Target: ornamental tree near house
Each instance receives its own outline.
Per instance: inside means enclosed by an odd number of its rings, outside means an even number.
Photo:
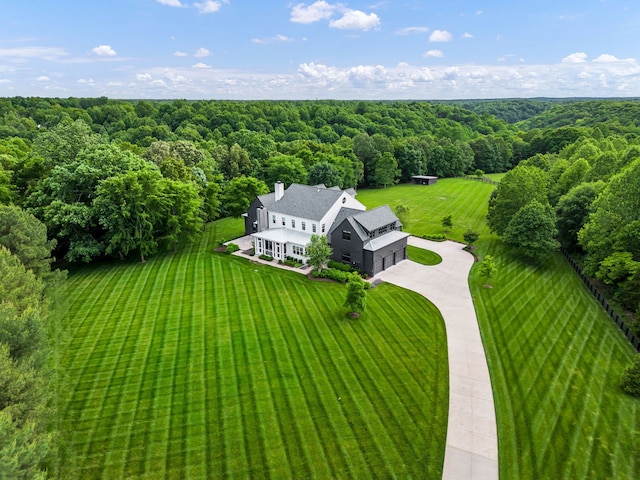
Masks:
[[[482,261],[479,267],[479,271],[478,272],[481,277],[485,277],[485,285],[489,285],[489,278],[490,278],[497,273],[497,267],[494,258],[490,255],[486,255]]]
[[[306,247],[306,253],[308,257],[307,263],[316,269],[320,270],[326,263],[330,257],[333,251],[332,249],[328,244],[327,237],[323,235],[313,234],[310,242]]]
[[[349,309],[350,316],[355,317],[359,316],[359,314],[363,312],[366,306],[366,302],[365,281],[356,273],[351,273],[349,277],[347,285],[347,293],[344,306]]]

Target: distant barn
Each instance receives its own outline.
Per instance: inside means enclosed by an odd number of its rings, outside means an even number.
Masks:
[[[438,177],[436,176],[431,176],[415,175],[417,176],[412,176],[412,181],[416,184],[427,185],[431,185],[436,184]]]

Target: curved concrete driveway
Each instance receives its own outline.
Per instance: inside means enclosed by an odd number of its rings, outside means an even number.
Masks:
[[[409,236],[409,244],[439,253],[443,260],[438,266],[426,266],[407,260],[400,263],[377,275],[379,279],[417,292],[435,304],[443,315],[447,334],[449,369],[449,415],[443,475],[444,479],[456,479],[493,480],[498,479],[498,450],[495,411],[489,373],[483,346],[468,284],[468,275],[474,261],[472,255],[464,251],[462,245],[454,242],[433,242]]]

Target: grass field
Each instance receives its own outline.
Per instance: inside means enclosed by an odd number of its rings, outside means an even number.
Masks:
[[[448,375],[446,342],[443,320],[433,305],[416,294],[385,284],[369,290],[367,310],[359,320],[349,320],[343,307],[344,285],[311,281],[303,276],[211,251],[217,238],[229,239],[238,231],[238,221],[229,220],[211,225],[199,244],[179,254],[154,257],[147,264],[117,263],[78,269],[70,274],[66,289],[66,343],[62,349],[62,368],[65,372],[61,478],[203,478],[355,478],[390,477],[439,478],[442,472],[448,405]]]
[[[407,245],[407,257],[408,259],[421,264],[430,266],[431,265],[436,265],[442,262],[441,256],[435,252],[410,245]]]
[[[344,319],[343,286],[308,282],[301,276],[210,253],[214,238],[228,240],[242,233],[238,220],[225,220],[211,225],[202,242],[182,254],[152,258],[146,265],[118,264],[79,269],[70,275],[65,297],[69,310],[63,365],[68,374],[62,478],[193,478],[218,477],[291,478],[331,476],[345,478],[391,477],[438,478],[441,473],[447,410],[446,344],[442,322],[431,305],[402,290],[385,285],[370,291],[367,313],[355,323]],[[501,479],[640,479],[640,401],[622,394],[616,385],[621,372],[634,356],[630,346],[559,255],[543,266],[528,264],[511,255],[487,229],[484,218],[492,185],[461,179],[443,179],[433,186],[403,185],[387,189],[361,190],[358,197],[367,206],[407,204],[412,210],[408,230],[414,234],[443,233],[440,218],[452,214],[454,226],[450,236],[459,240],[469,226],[480,233],[477,254],[493,254],[499,269],[487,290],[473,269],[470,282],[493,383],[498,422]]]
[[[369,208],[387,204],[393,209],[401,203],[409,207],[409,220],[405,226],[405,230],[415,235],[434,234],[445,234],[450,238],[463,242],[463,234],[470,228],[478,232],[481,237],[489,234],[485,220],[487,209],[487,201],[495,186],[490,184],[464,179],[439,179],[437,183],[429,186],[410,184],[404,184],[384,189],[369,189],[359,190],[357,198]],[[453,226],[450,232],[445,232],[441,224],[442,217],[452,214]]]
[[[499,266],[497,275],[491,279],[492,289],[482,288],[483,280],[472,274],[470,282],[490,367],[497,413],[501,478],[590,479],[623,479],[640,478],[640,401],[622,393],[618,386],[620,374],[633,358],[634,351],[559,253],[544,265],[532,265],[516,258],[495,239],[483,246],[483,251],[493,254]]]

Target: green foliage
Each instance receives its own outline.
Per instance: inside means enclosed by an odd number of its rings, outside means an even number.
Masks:
[[[408,205],[401,203],[394,207],[394,212],[402,224],[404,230],[408,230],[411,220],[411,211]]]
[[[465,243],[469,246],[473,245],[479,238],[479,234],[475,231],[471,229],[468,229],[463,235],[463,236]]]
[[[514,215],[524,206],[534,200],[544,204],[547,200],[546,192],[547,188],[547,180],[545,172],[536,167],[518,166],[509,172],[503,177],[494,194],[490,199],[487,216],[487,222],[492,232],[501,236],[505,234],[506,229]]]
[[[47,227],[32,215],[15,206],[6,206],[0,205],[0,245],[4,246],[16,256],[25,267],[37,276],[44,278],[49,277],[51,270],[51,253],[56,244],[56,240],[47,240]]]
[[[349,264],[332,260],[328,260],[327,265],[328,269],[335,269],[340,270],[346,272],[351,272],[352,268]]]
[[[556,213],[558,234],[558,238],[562,246],[569,251],[577,251],[581,249],[578,243],[578,233],[588,220],[592,204],[596,197],[600,188],[598,185],[591,183],[584,183],[573,188],[566,194],[561,197],[556,207]]]
[[[366,300],[365,283],[359,275],[355,273],[348,275],[346,299],[343,306],[347,308],[351,314],[360,314],[366,309]]]
[[[262,260],[268,261],[272,261],[273,259],[273,257],[265,254],[262,254],[258,257]]]
[[[623,391],[628,394],[636,397],[640,397],[640,354],[637,354],[632,364],[627,367],[622,373],[620,385]]]
[[[226,248],[225,251],[225,253],[230,254],[240,250],[240,248],[237,244],[233,243],[229,243]]]
[[[385,152],[375,164],[373,177],[374,179],[374,184],[380,186],[380,185],[385,187],[394,183],[400,175],[400,171],[398,168],[398,163],[391,152]]]
[[[492,277],[496,274],[498,270],[495,259],[492,255],[486,254],[482,260],[478,269],[478,273],[480,277],[484,277],[486,282]]]
[[[453,219],[451,214],[444,216],[441,219],[441,224],[443,228],[445,231],[449,231],[453,226]]]
[[[634,275],[640,267],[640,262],[634,261],[631,252],[615,252],[608,256],[601,262],[598,270],[595,276],[606,284],[612,285],[616,285],[623,282]]]
[[[222,205],[230,217],[239,217],[247,211],[252,202],[257,196],[268,193],[269,189],[264,182],[256,178],[252,177],[241,176],[231,180],[224,190],[222,197]]]
[[[523,255],[533,258],[546,258],[559,248],[559,243],[555,238],[557,233],[555,212],[549,204],[544,205],[538,201],[534,199],[517,211],[509,223],[503,235],[503,241],[507,244],[511,245],[519,249]]]
[[[320,162],[309,168],[308,174],[306,179],[307,185],[316,185],[323,184],[327,187],[338,186],[343,186],[343,178],[337,167],[328,162]]]
[[[349,279],[350,273],[339,269],[321,269],[323,270],[318,270],[319,272],[318,276],[321,278],[325,278],[333,280],[340,283],[346,283]]]
[[[334,250],[329,246],[326,235],[312,234],[309,245],[308,243],[305,250],[308,258],[307,263],[315,269],[322,269],[331,256],[333,251]]]

